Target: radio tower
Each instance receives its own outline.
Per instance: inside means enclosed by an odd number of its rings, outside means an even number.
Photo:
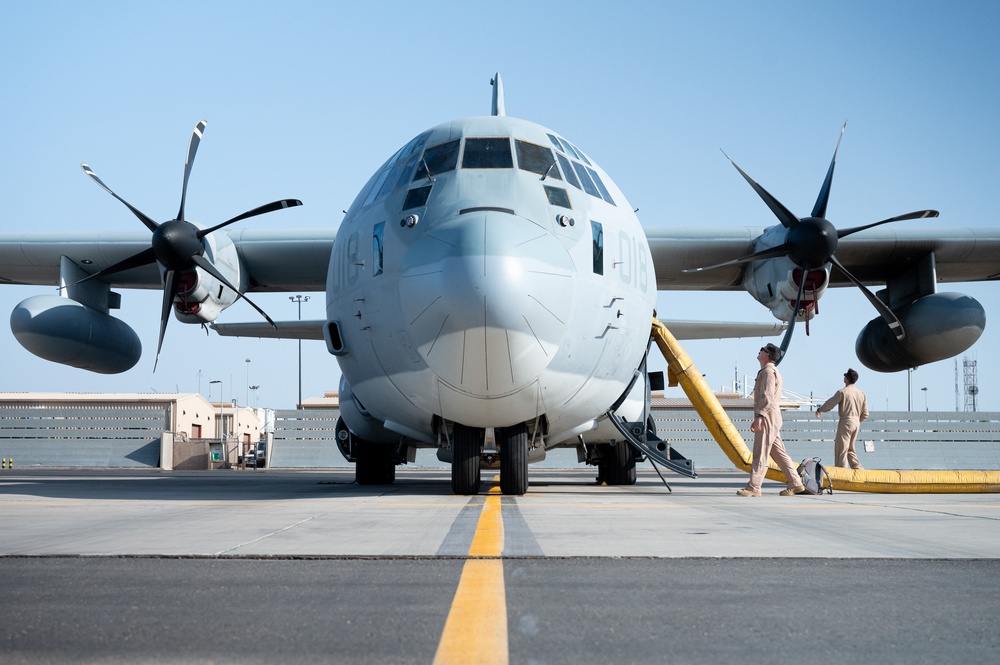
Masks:
[[[964,358],[963,357],[965,406],[964,411],[977,412],[977,398],[979,390],[977,376],[977,361]]]

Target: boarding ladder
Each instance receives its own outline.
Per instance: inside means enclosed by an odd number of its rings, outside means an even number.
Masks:
[[[655,425],[649,413],[650,405],[649,397],[652,383],[660,391],[663,387],[662,373],[648,373],[647,369],[648,347],[640,366],[635,372],[628,387],[620,398],[607,412],[609,419],[624,437],[626,442],[639,454],[640,462],[643,457],[650,459],[655,468],[657,463],[674,472],[690,478],[697,478],[693,461],[685,457],[671,446],[669,442],[659,438],[656,432]],[[641,379],[646,386],[642,421],[627,421],[616,411],[631,392],[635,383]],[[651,335],[649,346],[654,341]]]

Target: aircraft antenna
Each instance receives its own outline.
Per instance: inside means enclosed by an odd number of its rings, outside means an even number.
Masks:
[[[505,109],[503,87],[499,72],[498,71],[491,80],[491,85],[493,86],[492,107],[492,116],[505,116]]]

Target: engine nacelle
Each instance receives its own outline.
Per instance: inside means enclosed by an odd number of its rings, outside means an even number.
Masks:
[[[799,289],[799,283],[804,277],[806,284],[800,309],[799,321],[811,320],[817,313],[814,303],[818,303],[829,283],[829,263],[822,268],[804,271],[787,258],[783,257],[749,264],[743,279],[743,285],[750,295],[770,310],[773,316],[778,320],[788,322],[797,314],[792,311]]]
[[[898,341],[880,316],[867,324],[856,339],[856,352],[859,359],[869,369],[881,372],[896,372],[956,356],[969,348],[979,339],[985,328],[985,311],[981,304],[972,297],[958,293],[938,293],[922,297],[895,312],[906,334],[902,341]]]
[[[229,289],[223,286],[217,279],[201,270],[192,270],[180,274],[178,289],[174,302],[174,308],[176,319],[186,323],[213,323],[221,313],[225,309],[235,301],[235,294]]]
[[[174,311],[177,319],[185,323],[202,324],[214,322],[220,314],[237,300],[237,294],[203,269],[197,268],[179,274],[180,282],[174,302]],[[230,283],[242,289],[247,288],[246,278],[241,268],[235,246],[226,234],[209,234],[204,240],[206,252],[205,256]]]
[[[127,371],[137,363],[141,355],[141,343],[136,333],[122,321],[71,299],[49,295],[39,295],[27,299],[18,304],[11,313],[10,324],[14,336],[25,349],[43,359],[102,374],[113,374]]]
[[[340,381],[339,396],[341,418],[353,435],[372,443],[399,443],[400,435],[385,428],[382,422],[371,416],[358,401],[355,397],[346,379],[342,376]]]

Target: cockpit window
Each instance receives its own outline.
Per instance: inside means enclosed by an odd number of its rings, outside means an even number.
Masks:
[[[560,138],[560,143],[563,145],[565,152],[578,159],[581,159],[580,155],[572,144],[565,140]]]
[[[567,182],[595,197],[603,200],[612,205],[616,205],[609,191],[587,157],[570,142],[548,132],[548,138],[555,148],[557,157]],[[580,161],[571,161],[566,155]]]
[[[527,171],[536,173],[545,177],[561,180],[562,178],[556,165],[556,160],[551,149],[521,140],[515,140],[519,168]]]
[[[616,205],[609,192],[599,175],[594,169],[587,167],[587,171],[600,192],[601,197],[606,201],[612,205]]]
[[[373,233],[373,275],[376,276],[383,274],[383,252],[384,222],[380,222],[374,226]]]
[[[375,201],[382,190],[382,188],[390,173],[390,169],[385,167],[381,172],[365,200],[363,205],[367,206]]]
[[[424,153],[414,176],[414,180],[430,177],[455,169],[457,165],[459,139],[427,148]]]
[[[513,168],[513,162],[509,137],[499,138],[468,138],[465,142],[465,150],[462,162],[462,168]]]
[[[406,210],[425,205],[433,185],[428,185],[409,190],[405,199],[402,210]]]
[[[408,183],[417,159],[429,133],[424,133],[413,139],[384,164],[363,202],[365,207],[383,199],[396,190]]]
[[[417,165],[420,158],[419,152],[409,157],[400,170],[399,177],[396,183],[396,188],[404,186],[410,182],[414,169]]]
[[[415,138],[409,143],[401,149],[398,158],[400,159],[404,159],[416,153],[419,153],[423,148],[427,138],[431,132],[425,132]]]
[[[594,184],[584,165],[574,162],[573,165],[574,169],[579,177],[585,191],[589,194],[598,198],[601,198],[600,194],[597,188]]]
[[[567,191],[563,188],[553,187],[545,185],[543,186],[549,202],[552,205],[568,208],[572,208]]]
[[[593,272],[600,275],[604,275],[604,249],[603,226],[600,222],[591,221],[592,231],[592,248]]]
[[[572,149],[572,152],[578,156],[580,160],[587,164],[588,166],[592,164],[591,163],[581,150],[580,150],[574,145],[564,140],[567,145]]]
[[[582,189],[577,177],[568,159],[561,154],[557,153],[558,159],[562,168],[562,169],[566,176],[566,181],[578,189]]]

